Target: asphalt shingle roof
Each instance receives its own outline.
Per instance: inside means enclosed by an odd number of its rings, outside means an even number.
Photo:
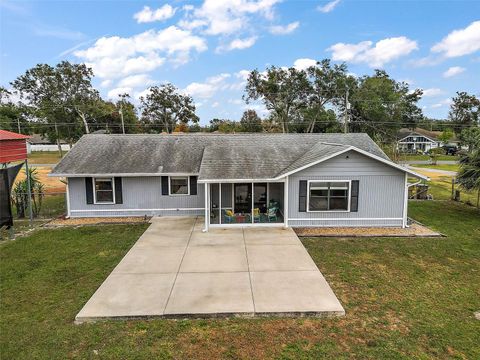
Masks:
[[[52,171],[53,176],[116,174],[132,175],[137,174],[199,174],[199,180],[230,179],[268,179],[277,177],[352,146],[371,153],[385,159],[390,160],[367,134],[216,134],[196,133],[194,134],[169,134],[116,135],[92,134],[83,136]]]

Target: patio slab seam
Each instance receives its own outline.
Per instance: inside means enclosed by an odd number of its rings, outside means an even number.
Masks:
[[[249,280],[251,294],[253,306],[253,314],[257,314],[256,313],[255,296],[254,295],[251,276],[250,266],[248,258],[248,254],[246,242],[245,237],[245,230],[246,229],[242,228],[242,232],[244,247],[247,264],[247,268],[248,272]]]

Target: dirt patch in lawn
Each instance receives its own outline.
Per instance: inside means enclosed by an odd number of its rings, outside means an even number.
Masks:
[[[307,237],[387,237],[421,237],[442,236],[442,235],[420,224],[412,224],[409,228],[377,227],[331,227],[305,228],[299,227],[294,229],[294,230],[298,236]]]
[[[35,167],[37,174],[36,174],[40,182],[44,185],[46,193],[62,193],[66,192],[66,187],[65,183],[61,181],[59,177],[48,177],[48,175],[52,169],[51,167]],[[17,175],[16,182],[23,180],[26,178],[25,172],[23,170]]]
[[[140,217],[92,217],[90,218],[70,218],[66,219],[62,218],[55,219],[49,222],[44,226],[48,227],[69,226],[91,225],[106,224],[144,223],[149,223],[150,218]]]

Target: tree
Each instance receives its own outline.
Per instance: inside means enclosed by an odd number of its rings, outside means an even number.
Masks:
[[[325,59],[308,68],[307,71],[310,83],[307,104],[307,110],[302,114],[308,125],[305,129],[305,132],[314,133],[318,121],[324,120],[326,112],[325,105],[337,106],[344,104],[346,91],[355,82],[355,78],[347,74],[347,66],[345,63],[332,66],[329,59]]]
[[[11,98],[12,94],[10,91],[3,87],[0,87],[0,128],[11,131],[26,134],[30,134],[32,130],[31,124],[29,123],[31,111],[28,106],[21,104],[14,103]]]
[[[464,189],[468,191],[478,190],[477,207],[479,206],[480,192],[480,149],[477,148],[473,151],[461,157],[460,162],[460,169],[458,173],[457,178],[459,185]]]
[[[449,141],[453,138],[454,134],[451,129],[445,129],[442,133],[438,138],[443,144],[448,144]]]
[[[123,133],[123,129],[125,129],[125,133],[138,133],[142,130],[138,120],[137,113],[135,106],[130,100],[130,95],[126,94],[121,94],[116,102],[99,100],[97,105],[97,110],[95,116],[99,123],[95,125],[95,129],[98,130],[103,129],[110,133]],[[122,116],[123,118],[123,128],[122,125]]]
[[[449,116],[449,120],[454,123],[453,128],[457,134],[460,134],[464,128],[479,124],[480,112],[480,99],[474,95],[470,95],[465,92],[457,92],[457,96],[452,99],[452,103],[450,106]]]
[[[357,88],[351,89],[351,100],[352,106],[351,115],[351,129],[358,132],[367,132],[370,136],[375,137],[380,134],[385,141],[390,142],[395,140],[399,129],[403,127],[415,128],[416,124],[423,118],[422,111],[416,104],[420,99],[422,94],[422,90],[418,89],[411,91],[406,83],[402,82],[398,82],[390,78],[386,72],[382,70],[375,70],[374,76],[365,76],[359,79]]]
[[[272,112],[272,116],[281,126],[283,133],[289,132],[289,123],[292,121],[293,115],[301,109],[306,107],[309,88],[306,72],[291,68],[287,69],[270,66],[263,74],[257,70],[253,70],[248,77],[244,96],[243,97],[247,104],[254,100],[261,100],[267,109]]]
[[[188,124],[190,122],[197,123],[199,119],[195,112],[196,109],[193,100],[190,96],[181,94],[172,84],[168,83],[160,86],[156,86],[152,87],[146,96],[140,98],[142,111],[142,121],[148,124],[160,125],[163,131],[171,133],[178,123]]]
[[[91,82],[93,75],[93,71],[84,64],[72,64],[67,61],[63,61],[54,67],[47,64],[39,64],[28,70],[11,83],[14,89],[18,91],[22,100],[26,100],[28,104],[35,110],[34,116],[41,121],[51,126],[42,127],[43,131],[51,141],[56,141],[60,138],[66,139],[71,142],[76,140],[84,133],[90,133],[89,122],[94,120],[93,114],[99,99],[98,91],[93,88]]]
[[[260,117],[258,115],[255,110],[249,109],[244,112],[240,121],[240,125],[241,131],[254,133],[255,132],[262,132],[262,121]]]
[[[475,149],[480,149],[480,127],[469,127],[471,128],[463,129],[459,137],[462,142],[464,145],[468,146],[469,153]]]

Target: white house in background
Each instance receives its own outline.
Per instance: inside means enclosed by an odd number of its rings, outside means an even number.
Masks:
[[[417,128],[414,130],[404,128],[399,131],[397,138],[397,147],[400,152],[427,152],[432,149],[440,147],[444,145],[443,142],[438,139],[442,132],[438,131],[429,131],[421,128]],[[448,142],[456,145],[458,142],[455,138]]]

